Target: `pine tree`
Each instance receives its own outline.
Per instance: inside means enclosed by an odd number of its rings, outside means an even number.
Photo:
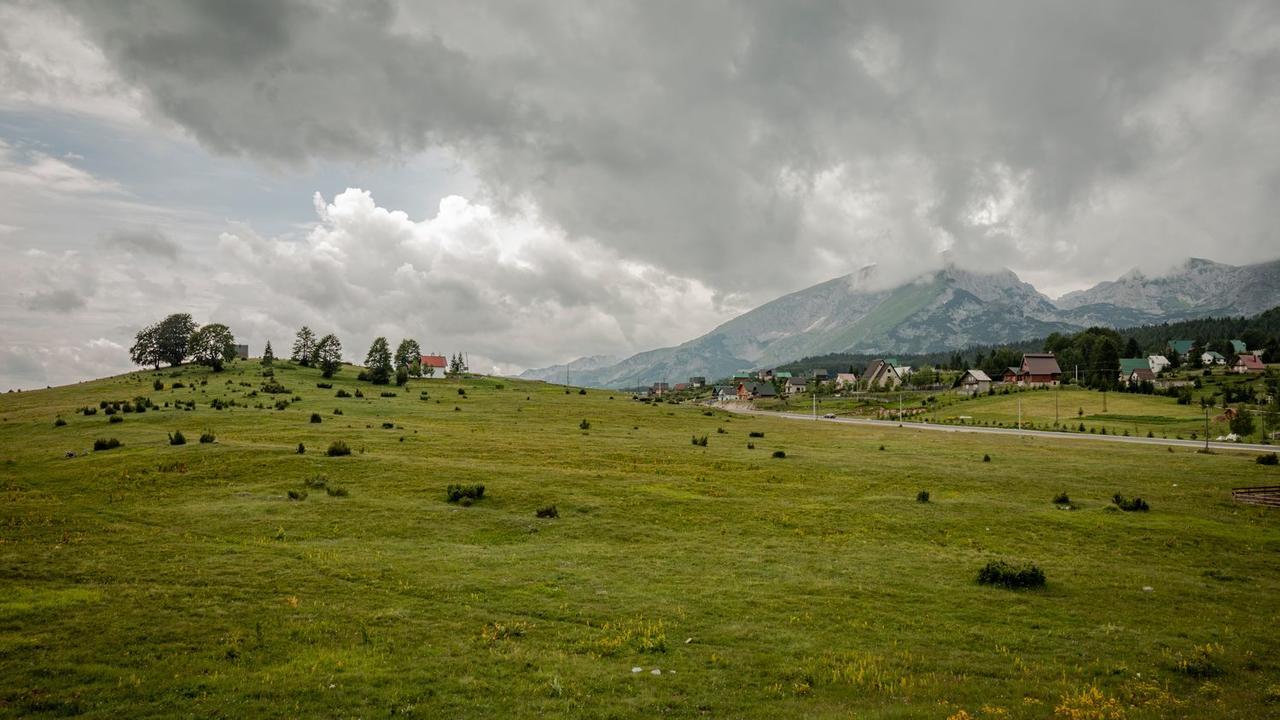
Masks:
[[[317,345],[314,333],[309,327],[303,326],[298,332],[292,350],[291,360],[299,364],[305,366],[311,365],[315,359]]]
[[[267,341],[262,356],[261,364],[266,367],[272,367],[274,360],[274,353],[270,341]]]

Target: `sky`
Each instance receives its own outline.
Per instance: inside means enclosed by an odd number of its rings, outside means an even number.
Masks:
[[[904,280],[949,261],[972,267],[1008,267],[1052,297],[1140,268],[1154,274],[1192,255],[1240,265],[1280,256],[1274,206],[1280,190],[1280,4],[1272,2],[1129,1],[809,2],[332,2],[328,0],[0,1],[0,389],[45,387],[125,371],[134,333],[171,312],[190,312],[198,322],[224,322],[257,354],[268,339],[280,355],[302,324],[340,336],[347,359],[360,362],[373,337],[415,337],[428,352],[467,352],[476,371],[511,372],[597,354],[620,356],[688,340],[772,298],[875,263],[884,279]]]

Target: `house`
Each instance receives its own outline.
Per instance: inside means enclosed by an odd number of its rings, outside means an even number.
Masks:
[[[766,398],[776,397],[777,393],[772,384],[767,383],[749,382],[740,382],[737,386],[736,395],[739,400],[746,400],[763,397]]]
[[[669,383],[663,382],[654,382],[650,388],[650,394],[659,397],[669,392],[671,390]]]
[[[1129,375],[1122,378],[1126,385],[1132,385],[1144,382],[1149,382],[1154,384],[1156,378],[1155,374],[1150,368],[1144,367],[1139,367],[1132,370]]]
[[[1256,372],[1264,372],[1266,368],[1260,357],[1256,354],[1245,353],[1239,355],[1232,369],[1234,372],[1242,374]]]
[[[990,390],[992,381],[990,377],[983,371],[979,369],[969,369],[960,378],[957,392],[961,394],[972,395],[986,393]]]
[[[737,397],[737,390],[735,386],[727,385],[721,385],[714,388],[714,393],[717,400],[722,401],[733,399]]]
[[[674,387],[674,391],[679,392],[686,391],[690,389],[690,385],[687,383],[677,383]]]
[[[807,387],[807,382],[804,378],[798,377],[793,377],[788,379],[784,387],[786,394],[791,395],[802,393],[806,391]]]
[[[1201,354],[1201,361],[1203,365],[1226,365],[1226,357],[1215,351],[1208,351]]]
[[[1170,340],[1167,344],[1167,349],[1175,353],[1181,357],[1187,356],[1195,346],[1195,341],[1187,339]]]
[[[1003,383],[1016,383],[1018,378],[1019,368],[1015,367],[1007,367],[1003,373],[1001,378]]]
[[[249,346],[246,344],[235,344],[235,354],[238,359],[245,360],[249,359]]]
[[[757,372],[756,377],[758,380],[767,382],[772,380],[774,377],[774,373],[773,369],[765,369]]]
[[[1229,341],[1232,347],[1232,352],[1237,355],[1247,353],[1248,351],[1246,343],[1241,340],[1236,340],[1234,339]]]
[[[1158,374],[1171,366],[1171,363],[1165,355],[1152,355],[1147,358],[1150,369],[1155,373]]]
[[[792,377],[792,373],[788,371],[780,371],[773,374],[773,378],[780,380],[788,380]]]
[[[734,382],[751,381],[755,376],[748,370],[739,370],[734,373],[733,378]]]
[[[854,387],[859,379],[855,373],[850,372],[848,373],[837,373],[835,380],[835,385],[840,388]]]
[[[420,355],[420,367],[421,371],[424,375],[437,376],[443,377],[447,369],[447,359],[442,355]]]
[[[825,382],[829,377],[828,373],[826,369],[813,369],[811,375],[812,377],[819,382]]]
[[[894,365],[896,371],[900,377],[905,379],[907,377],[915,373],[915,369],[911,366],[906,366],[895,364]]]
[[[1122,382],[1128,382],[1129,377],[1135,370],[1142,369],[1151,370],[1149,358],[1143,357],[1141,358],[1121,358],[1119,362],[1119,380]]]
[[[706,378],[702,376],[693,376],[689,378],[688,385],[693,388],[701,388],[706,386]]]
[[[1057,385],[1060,379],[1061,371],[1055,357],[1052,353],[1025,353],[1016,379],[1020,385],[1031,386]]]
[[[868,388],[889,388],[896,387],[901,384],[902,379],[890,362],[884,359],[879,359],[872,362],[868,367],[863,376]]]

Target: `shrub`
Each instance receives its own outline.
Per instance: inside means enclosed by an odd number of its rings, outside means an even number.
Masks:
[[[359,389],[356,389],[354,393],[354,397],[357,398],[363,398],[364,396],[363,392]]]
[[[991,459],[989,454],[984,454],[982,462],[986,463],[991,462]]]
[[[930,493],[926,490],[920,490],[917,494],[916,499],[918,503],[928,503],[930,500]]]
[[[290,404],[289,400],[282,398],[275,400],[274,407],[277,410],[283,410],[287,408]]]
[[[168,434],[169,444],[172,445],[182,445],[186,444],[186,438],[180,430],[178,430]]]
[[[273,378],[271,380],[265,383],[261,387],[261,391],[270,394],[288,394],[292,392]]]
[[[328,457],[348,456],[351,454],[351,450],[347,443],[341,440],[334,440],[329,446],[326,452]]]
[[[330,389],[333,387],[332,383],[326,382],[317,382],[316,387],[320,389]]]
[[[1066,492],[1060,492],[1055,495],[1053,499],[1053,503],[1057,505],[1067,505],[1071,504],[1071,500]]]
[[[200,435],[199,442],[202,444],[211,444],[216,442],[216,436],[212,431],[206,430]]]
[[[104,408],[104,414],[108,416],[114,416],[118,410],[113,406],[109,405]]]
[[[289,501],[301,501],[307,499],[308,493],[304,490],[289,489],[287,493]]]
[[[1123,511],[1130,512],[1138,511],[1139,512],[1145,512],[1149,510],[1149,506],[1147,502],[1139,497],[1128,498],[1117,492],[1112,499],[1113,503]]]
[[[322,419],[319,413],[313,412],[310,417],[310,423],[317,424],[321,423]]]
[[[182,389],[186,386],[181,382],[175,382],[171,384],[171,389]]]
[[[390,391],[384,391],[380,393],[380,397],[387,398],[392,398],[397,397],[397,393]]]
[[[589,430],[591,426],[590,422],[584,418],[579,425],[580,430]]]
[[[306,450],[304,443],[299,443],[296,449],[296,454],[305,454]]]
[[[344,414],[341,408],[335,408],[332,413],[336,416],[342,415]]]
[[[349,493],[344,487],[336,486],[327,486],[325,489],[328,496],[333,497],[348,497]]]
[[[547,505],[536,510],[536,517],[541,518],[558,518],[559,516],[558,510],[555,505]]]
[[[391,422],[383,422],[381,425],[383,429],[394,429],[395,425]]]
[[[458,388],[456,393],[460,396],[466,396],[466,390],[463,388]]]
[[[98,408],[90,407],[84,407],[81,411],[83,415],[88,416],[96,415]]]
[[[153,383],[153,389],[156,391],[160,391],[164,389],[164,383],[159,379],[155,379]]]
[[[67,425],[67,422],[60,416],[55,419],[54,423],[54,427],[61,427]]]
[[[887,448],[883,445],[880,445],[878,449],[880,451],[885,451],[886,449]]]
[[[695,434],[692,438],[692,445],[697,446],[706,447],[708,442],[708,435],[696,436]]]
[[[1260,465],[1270,465],[1272,466],[1280,464],[1280,458],[1275,452],[1267,454],[1259,455],[1256,459],[1256,463]]]
[[[327,475],[319,474],[308,478],[304,479],[303,484],[308,488],[319,489],[327,486]]]
[[[755,449],[755,444],[752,442],[748,442],[747,445],[747,450],[751,450]]]
[[[786,455],[785,451],[781,450],[777,450],[772,453],[772,457],[776,459],[785,459]]]
[[[114,415],[109,417],[109,423],[114,424],[123,422],[124,418],[119,415]]]
[[[446,496],[448,502],[459,502],[464,500],[477,501],[483,498],[485,491],[485,486],[480,484],[467,485],[455,484],[451,484],[447,486]]]
[[[578,392],[579,395],[586,395],[588,391],[584,388],[580,388]]]
[[[747,434],[751,438],[764,438],[765,436],[764,432],[758,431],[751,431]]]
[[[350,393],[344,389],[339,389],[335,394],[336,397],[341,398],[347,398],[352,397]]]
[[[1014,589],[1038,588],[1044,586],[1046,578],[1042,570],[1033,564],[1015,565],[999,560],[991,560],[979,572],[977,578],[978,583],[984,585],[994,585]]]
[[[1195,646],[1190,653],[1179,658],[1175,666],[1177,670],[1187,675],[1198,678],[1210,678],[1222,675],[1225,671],[1221,664],[1220,658],[1223,653],[1223,647],[1215,643],[1210,643],[1205,645]]]
[[[727,434],[727,432],[724,428],[720,427],[718,428],[717,429],[717,434]]]
[[[115,438],[104,439],[100,438],[94,440],[93,449],[96,451],[100,451],[112,449],[120,447],[121,445],[120,441]]]

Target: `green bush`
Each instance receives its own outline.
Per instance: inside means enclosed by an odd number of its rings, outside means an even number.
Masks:
[[[296,450],[296,454],[305,454],[306,450],[304,443],[298,443]]]
[[[1145,512],[1149,510],[1149,505],[1146,501],[1139,497],[1128,498],[1117,492],[1112,499],[1113,503],[1123,511],[1130,512]]]
[[[180,430],[178,430],[168,434],[169,445],[182,445],[186,444],[186,438]]]
[[[326,382],[317,382],[316,387],[320,389],[332,389],[333,386],[332,383]]]
[[[991,462],[991,459],[989,454],[984,454],[982,462],[987,463]]]
[[[301,501],[306,499],[308,495],[307,491],[303,490],[290,489],[286,492],[290,501]]]
[[[1071,504],[1071,500],[1066,492],[1059,492],[1054,496],[1053,503],[1057,505],[1067,505]]]
[[[319,413],[313,412],[310,417],[310,423],[314,424],[318,424],[322,422],[322,419]]]
[[[1270,465],[1272,466],[1280,464],[1280,458],[1275,452],[1267,454],[1259,455],[1256,459],[1256,463],[1260,465]]]
[[[90,407],[86,407],[81,410],[83,415],[88,416],[96,415],[99,408]]]
[[[786,455],[785,451],[781,450],[777,450],[772,453],[772,457],[776,459],[785,459]]]
[[[929,503],[930,499],[930,493],[926,490],[921,490],[917,493],[916,500],[919,503]]]
[[[112,449],[120,447],[121,445],[120,441],[115,438],[104,439],[100,438],[94,440],[93,449],[96,451],[100,451]]]
[[[335,394],[336,397],[341,398],[347,398],[352,397],[350,393],[344,389],[339,389]]]
[[[326,486],[325,490],[328,496],[333,497],[348,497],[349,493],[344,487],[336,486]]]
[[[380,393],[380,397],[387,398],[392,398],[397,397],[397,393],[390,391],[384,391]]]
[[[692,438],[692,445],[697,446],[706,447],[708,443],[708,436],[704,435],[700,436],[694,435]]]
[[[325,488],[327,485],[327,475],[319,474],[308,478],[304,479],[303,484],[308,488],[316,489]]]
[[[67,425],[67,422],[60,416],[55,419],[54,423],[54,427],[61,427]]]
[[[546,518],[550,519],[559,517],[558,510],[555,505],[547,505],[536,510],[536,517],[541,518]]]
[[[354,397],[357,398],[363,398],[364,396],[363,392],[359,389],[356,389],[354,393]]]
[[[588,391],[584,388],[580,388],[578,392],[579,395],[586,395]]]
[[[755,449],[755,444],[752,442],[748,442],[747,445],[747,450],[751,450]]]
[[[1175,665],[1177,670],[1189,676],[1202,679],[1216,677],[1226,673],[1221,664],[1221,657],[1224,649],[1219,645],[1211,643],[1194,647],[1190,653],[1179,658]]]
[[[579,425],[580,430],[589,430],[591,426],[590,422],[584,418]]]
[[[764,438],[765,436],[764,432],[760,431],[750,431],[747,435],[751,438]]]
[[[261,391],[270,394],[288,394],[292,392],[273,378],[271,380],[265,383],[261,387]]]
[[[109,417],[109,423],[114,424],[123,422],[124,418],[119,415],[113,415]]]
[[[380,426],[384,429],[394,429],[395,425],[393,422],[383,422]]]
[[[164,383],[158,378],[153,381],[153,389],[156,391],[160,391],[164,389]]]
[[[447,486],[446,496],[449,503],[465,501],[477,501],[483,498],[485,491],[485,486],[481,484],[466,485],[456,484],[451,484]]]
[[[1045,585],[1046,578],[1042,570],[1033,564],[1015,565],[999,560],[991,560],[978,573],[977,580],[979,584],[1000,586],[1012,589],[1024,589],[1041,587]]]
[[[334,440],[329,446],[326,452],[328,457],[348,456],[351,454],[351,450],[347,443],[341,440]]]
[[[210,430],[206,430],[200,435],[199,442],[202,444],[211,444],[216,442],[216,437],[214,433]]]

